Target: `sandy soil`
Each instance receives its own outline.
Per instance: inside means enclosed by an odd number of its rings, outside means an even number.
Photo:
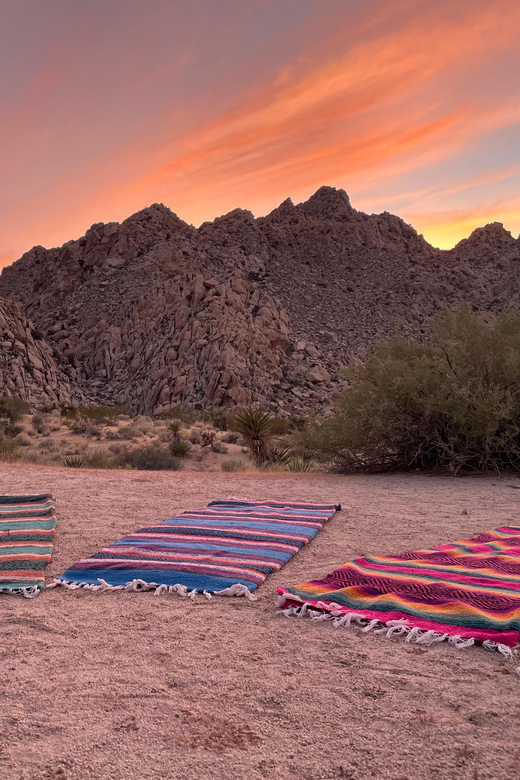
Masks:
[[[318,475],[219,474],[82,471],[12,465],[0,467],[0,493],[53,492],[58,506],[58,535],[48,579],[88,553],[149,522],[227,495],[343,502],[343,508],[313,542],[257,591],[259,599],[254,605],[243,599],[186,600],[142,594],[98,594],[51,589],[32,602],[7,596],[0,597],[2,707],[0,711],[0,780],[171,780],[286,778],[304,780],[324,778],[413,780],[500,780],[520,776],[520,677],[501,655],[476,648],[458,650],[444,643],[427,649],[306,620],[275,615],[274,600],[277,585],[298,583],[327,572],[355,555],[411,549],[438,544],[505,523],[519,523],[520,482],[513,479],[454,479],[411,476],[341,478]]]

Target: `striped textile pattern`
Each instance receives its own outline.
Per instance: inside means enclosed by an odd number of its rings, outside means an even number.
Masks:
[[[0,591],[23,596],[30,598],[39,594],[44,586],[44,569],[51,559],[56,525],[55,506],[51,494],[29,496],[0,496]]]
[[[265,580],[270,573],[279,569],[320,531],[326,521],[339,509],[339,505],[276,501],[251,501],[231,499],[211,502],[208,506],[183,513],[176,517],[138,530],[74,565],[57,578],[54,584],[102,590],[113,589],[142,590],[155,589],[158,594],[168,591],[185,595],[201,591],[206,594],[233,595],[247,595]]]
[[[481,640],[488,648],[497,642],[502,653],[520,642],[520,527],[503,526],[474,537],[441,546],[395,555],[360,558],[348,563],[321,579],[286,588],[279,588],[279,605],[286,615],[307,613],[315,619],[333,619],[336,626],[359,622],[367,630],[375,630],[390,636],[396,633],[426,644],[446,639],[460,648]]]

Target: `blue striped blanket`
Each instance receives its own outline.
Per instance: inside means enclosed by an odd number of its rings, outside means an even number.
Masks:
[[[341,505],[278,501],[251,501],[230,499],[212,502],[206,507],[187,512],[161,523],[150,525],[123,538],[91,556],[80,561],[64,572],[53,584],[72,588],[87,587],[93,590],[154,590],[158,595],[165,592],[194,595],[198,592],[206,594],[251,596],[250,592],[260,585],[270,573],[279,569],[320,531],[326,521],[339,509]]]

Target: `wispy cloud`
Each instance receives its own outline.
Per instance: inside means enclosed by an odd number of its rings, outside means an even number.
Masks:
[[[517,225],[518,210],[506,187],[519,166],[518,148],[497,138],[520,122],[520,88],[511,75],[520,64],[520,6],[516,0],[463,0],[455,4],[449,0],[378,0],[356,3],[331,1],[334,13],[324,14],[321,2],[292,3],[293,27],[285,43],[267,33],[255,43],[254,58],[242,41],[249,34],[248,9],[233,0],[220,4],[199,0],[197,10],[206,4],[226,41],[222,50],[209,26],[202,32],[191,24],[189,4],[183,4],[184,26],[176,52],[156,52],[158,40],[165,47],[169,37],[159,35],[170,4],[157,0],[165,13],[155,19],[144,16],[141,4],[130,0],[132,10],[124,36],[109,25],[96,33],[97,17],[86,12],[85,23],[94,39],[94,49],[77,24],[71,40],[51,50],[3,122],[0,150],[6,186],[0,201],[0,230],[8,256],[35,243],[60,243],[82,232],[93,220],[121,218],[151,202],[161,200],[196,224],[240,205],[262,214],[289,194],[298,200],[323,183],[344,186],[369,212],[389,203],[417,220],[429,239],[448,241],[488,213]],[[255,4],[255,13],[279,13],[275,0]],[[488,209],[479,188],[489,185]],[[477,166],[468,174],[468,153]],[[466,210],[460,208],[461,193],[468,200]],[[154,64],[143,70],[147,56]]]

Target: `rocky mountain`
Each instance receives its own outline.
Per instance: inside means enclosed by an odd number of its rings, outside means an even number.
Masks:
[[[69,379],[56,363],[52,350],[25,316],[17,302],[0,300],[0,396],[18,396],[35,407],[62,402],[70,402],[74,395],[77,400],[82,400],[82,394],[79,388],[72,388]]]
[[[84,396],[93,402],[125,402],[137,413],[158,413],[181,403],[204,407],[234,406],[257,402],[282,412],[325,411],[341,383],[339,367],[353,354],[363,359],[367,346],[379,337],[398,331],[408,337],[426,334],[430,315],[438,308],[464,298],[480,310],[498,311],[509,308],[520,309],[520,242],[497,223],[479,229],[449,252],[435,249],[402,220],[392,214],[368,215],[354,210],[345,191],[323,186],[305,203],[284,202],[266,217],[255,219],[250,212],[239,209],[194,229],[161,204],[154,204],[120,223],[94,224],[83,237],[55,249],[33,248],[0,275],[0,297],[15,297],[48,344],[66,396]]]

